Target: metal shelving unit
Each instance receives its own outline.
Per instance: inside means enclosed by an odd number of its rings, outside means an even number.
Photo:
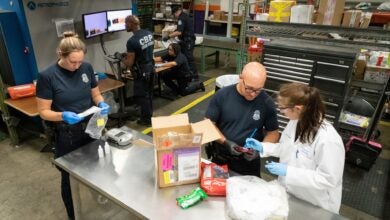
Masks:
[[[167,22],[170,23],[176,23],[177,19],[172,15],[168,17],[166,17],[165,9],[164,7],[175,5],[179,5],[180,6],[186,11],[191,14],[193,9],[192,8],[192,4],[193,0],[153,0],[153,15],[150,21],[154,24],[152,25],[162,24],[164,27]],[[160,12],[164,14],[164,18],[157,18],[155,14],[159,12]],[[153,31],[155,36],[160,37],[161,37],[162,33],[156,33]]]
[[[302,40],[325,44],[330,44],[334,46],[351,47],[360,49],[361,48],[386,51],[390,51],[390,32],[387,30],[373,29],[351,28],[335,26],[304,24],[302,24],[258,21],[246,20],[246,36],[253,36],[276,39],[287,39]],[[341,38],[337,39],[333,38],[330,34],[336,34]]]
[[[132,9],[134,14],[137,15],[140,21],[142,30],[143,29],[147,29],[151,31],[153,31],[153,24],[152,20],[153,14],[153,0],[136,0],[132,1]]]

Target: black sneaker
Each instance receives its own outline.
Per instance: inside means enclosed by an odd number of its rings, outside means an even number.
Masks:
[[[200,84],[200,88],[202,92],[205,92],[205,87],[202,81]]]
[[[137,119],[137,124],[140,125],[147,126],[151,126],[151,120],[145,120],[139,119],[138,121]]]

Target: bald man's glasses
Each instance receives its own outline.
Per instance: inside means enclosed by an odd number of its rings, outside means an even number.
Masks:
[[[262,90],[264,88],[261,88],[255,89],[251,87],[247,87],[243,78],[242,81],[244,86],[245,92],[250,93],[254,93],[259,94]]]

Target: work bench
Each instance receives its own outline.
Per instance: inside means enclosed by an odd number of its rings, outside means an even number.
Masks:
[[[196,205],[185,210],[181,209],[176,203],[176,198],[189,193],[199,185],[198,183],[164,188],[159,188],[155,176],[155,154],[151,137],[126,127],[121,127],[134,135],[133,143],[120,147],[110,144],[110,153],[99,159],[98,154],[98,145],[103,143],[97,140],[55,160],[55,164],[65,170],[70,174],[71,187],[76,219],[170,219],[186,220],[199,219],[227,219],[225,197],[210,197]],[[289,199],[289,220],[314,219],[318,220],[329,219],[336,220],[345,218],[310,204],[291,195]]]

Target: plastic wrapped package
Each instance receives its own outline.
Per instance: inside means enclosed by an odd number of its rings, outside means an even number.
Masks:
[[[226,181],[229,177],[228,169],[227,165],[224,165],[220,166],[214,163],[208,163],[202,162],[201,165],[202,174],[201,175],[201,181],[200,185],[203,190],[210,196],[225,196],[226,194]]]
[[[228,178],[226,189],[227,215],[232,219],[260,220],[261,219],[287,219],[289,209],[288,204],[288,196],[284,187],[281,186],[276,180],[269,182],[267,182],[255,176],[237,176]]]
[[[108,119],[107,113],[106,115],[102,115],[99,110],[98,112],[94,113],[94,114],[90,119],[86,128],[85,132],[92,138],[96,139],[100,139],[101,138],[103,129],[104,129]]]

